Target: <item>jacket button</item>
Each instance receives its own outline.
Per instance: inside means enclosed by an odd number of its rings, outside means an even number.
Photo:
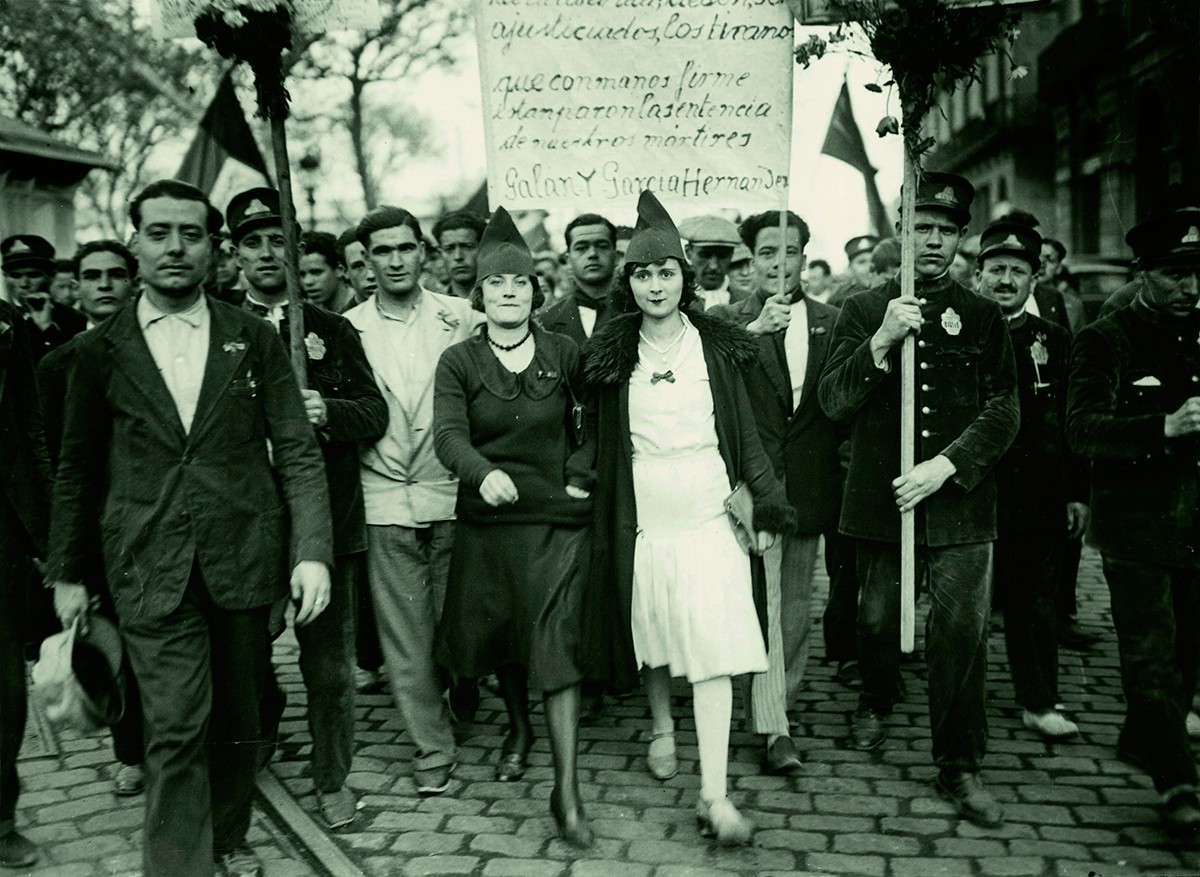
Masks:
[[[918,347],[923,348],[927,346],[925,340],[921,339],[919,339],[917,343],[918,343]]]
[[[929,369],[929,363],[923,361],[919,365],[920,369],[925,370]]]
[[[922,413],[927,415],[931,413],[931,409],[927,406],[923,406],[921,410]]]
[[[931,434],[929,430],[922,430],[920,435],[924,438],[928,438],[932,435]]]
[[[921,390],[927,392],[931,390],[931,389],[930,385],[926,384],[922,384],[921,386]]]

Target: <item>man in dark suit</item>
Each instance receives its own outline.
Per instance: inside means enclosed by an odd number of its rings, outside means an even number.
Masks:
[[[259,698],[268,660],[268,607],[287,594],[288,575],[301,626],[319,615],[328,605],[333,554],[328,495],[321,455],[283,345],[269,325],[245,311],[204,296],[201,291],[221,217],[200,190],[175,180],[152,183],[132,201],[130,211],[144,294],[81,340],[68,385],[63,439],[54,492],[49,580],[56,584],[55,605],[65,625],[87,609],[84,568],[98,540],[123,637],[141,690],[145,719],[147,784],[142,866],[147,877],[261,875],[261,864],[246,842],[260,741]]]
[[[1200,626],[1200,328],[1200,208],[1159,212],[1132,228],[1125,237],[1135,254],[1141,288],[1135,300],[1082,329],[1076,337],[1070,379],[1067,433],[1072,449],[1092,462],[1091,515],[1087,538],[1101,553],[1119,645],[1126,716],[1117,744],[1119,758],[1145,766],[1162,798],[1163,816],[1169,828],[1190,832],[1200,830],[1197,769],[1186,733],[1185,719],[1195,692]]]
[[[117,240],[98,240],[85,243],[79,250],[74,261],[79,307],[91,327],[98,325],[126,305],[133,295],[137,264],[135,256]],[[144,791],[144,745],[140,699],[133,674],[126,672],[125,709],[121,718],[112,728],[114,754],[120,764],[114,779],[114,792],[120,796],[132,796]],[[84,334],[80,334],[45,356],[37,367],[38,384],[42,395],[47,448],[52,465],[57,467],[69,373]],[[95,545],[95,556],[85,567],[85,585],[89,597],[97,598],[100,613],[112,620],[116,619],[111,596],[104,578],[103,562],[99,555],[99,547]]]
[[[571,221],[565,231],[567,250],[566,256],[571,278],[571,293],[538,313],[535,318],[545,330],[567,335],[581,347],[609,318],[609,300],[615,284],[614,275],[617,259],[615,227],[605,218],[596,214],[582,214]]]
[[[1015,355],[1021,416],[1019,434],[996,466],[998,521],[995,548],[995,603],[1003,610],[1005,643],[1017,702],[1023,709],[1023,725],[1052,741],[1076,735],[1079,728],[1058,710],[1058,660],[1055,601],[1068,539],[1081,532],[1087,517],[1087,471],[1079,459],[1067,453],[1065,437],[1066,388],[1070,343],[1066,330],[1025,310],[1038,268],[1042,239],[1034,228],[1018,223],[999,221],[983,231],[976,280],[979,294],[998,303],[1008,325]]]
[[[785,325],[775,331],[756,333],[757,363],[745,376],[762,443],[799,517],[796,531],[784,534],[766,556],[768,672],[754,675],[751,691],[751,719],[754,732],[766,737],[765,766],[770,772],[793,772],[802,765],[790,735],[788,713],[799,695],[810,647],[813,577],[819,536],[835,519],[839,487],[836,427],[820,408],[815,392],[825,361],[838,310],[804,297],[800,283],[809,231],[807,224],[789,210],[786,241],[781,237],[779,211],[751,215],[739,229],[752,254],[756,286],[765,293],[779,290],[780,250],[785,249],[783,286],[788,305]],[[744,324],[754,321],[751,309],[726,306],[712,310]]]
[[[986,694],[987,621],[991,602],[992,542],[996,536],[996,489],[992,469],[1013,440],[1020,422],[1012,347],[999,307],[957,284],[947,272],[969,221],[973,187],[954,174],[925,172],[915,200],[916,295],[903,297],[897,280],[847,299],[837,322],[828,363],[818,391],[822,407],[831,418],[851,424],[851,451],[840,530],[858,540],[856,560],[860,585],[858,652],[863,688],[850,739],[856,749],[871,750],[887,737],[883,722],[901,696],[899,583],[901,512],[915,512],[918,572],[925,572],[931,600],[925,651],[928,667],[933,760],[939,769],[937,788],[970,821],[988,827],[1002,823],[1002,810],[977,775],[987,743]],[[900,472],[901,344],[909,332],[917,333],[916,466]]]
[[[16,763],[24,736],[27,713],[24,649],[27,632],[24,625],[32,571],[29,560],[45,556],[47,522],[49,513],[49,471],[29,340],[25,323],[14,307],[0,300],[0,459],[5,460],[0,475],[0,868],[28,868],[38,860],[34,844],[15,830],[15,812],[20,788]]]
[[[351,823],[356,813],[356,798],[345,786],[353,755],[355,713],[354,708],[355,631],[357,598],[366,548],[366,522],[359,466],[360,445],[375,442],[384,434],[388,423],[387,407],[371,371],[356,330],[346,320],[311,302],[303,303],[308,389],[301,390],[307,414],[322,448],[334,526],[334,561],[330,607],[315,621],[296,630],[300,652],[299,663],[308,697],[307,719],[313,740],[312,775],[320,809],[328,827],[335,828]],[[289,338],[288,305],[283,265],[286,258],[278,191],[268,188],[254,188],[236,195],[228,205],[227,220],[246,286],[245,309],[274,325],[284,342]],[[273,674],[268,674],[265,714],[268,741],[276,735],[284,701]]]

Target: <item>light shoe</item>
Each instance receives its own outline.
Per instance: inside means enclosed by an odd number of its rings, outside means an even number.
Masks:
[[[413,774],[417,792],[421,796],[425,797],[444,793],[449,787],[451,779],[451,773],[457,764],[444,765],[426,769],[414,768]]]
[[[978,775],[973,773],[964,772],[945,776],[940,773],[935,782],[938,793],[952,803],[961,817],[980,827],[987,828],[995,828],[1003,824],[1003,811],[1000,805],[984,787]]]
[[[255,852],[248,847],[240,847],[215,857],[216,870],[219,877],[262,877],[263,869],[261,861]]]
[[[1035,731],[1047,739],[1058,740],[1068,738],[1078,734],[1079,728],[1075,723],[1065,718],[1062,714],[1055,710],[1050,710],[1040,713],[1025,710],[1023,716],[1023,723],[1026,728]]]
[[[134,796],[143,792],[145,788],[145,772],[142,764],[136,765],[123,765],[118,769],[114,781],[114,790],[116,795],[124,797]]]
[[[1200,739],[1200,715],[1193,711],[1189,711],[1186,718],[1186,726],[1187,736],[1191,739]]]
[[[318,791],[316,794],[321,814],[330,829],[335,829],[350,824],[355,818],[357,811],[357,803],[353,792],[343,786],[336,791],[325,793]]]
[[[749,844],[755,831],[754,823],[742,815],[727,797],[711,801],[699,798],[696,809],[696,819],[702,836],[716,839],[721,846],[736,846]]]
[[[674,731],[652,734],[646,761],[647,767],[650,773],[656,780],[665,781],[675,777],[678,772],[678,763]]]

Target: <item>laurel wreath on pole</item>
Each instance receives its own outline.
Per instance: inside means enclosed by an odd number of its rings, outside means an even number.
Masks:
[[[298,265],[298,227],[292,190],[285,121],[288,117],[290,96],[284,84],[283,53],[293,46],[294,19],[292,4],[286,0],[208,0],[195,16],[194,23],[197,37],[224,57],[236,63],[246,62],[254,74],[259,117],[269,121],[284,240],[287,257],[284,261],[288,301],[289,344],[293,368],[301,388],[307,387],[307,353],[304,341],[304,324]]]
[[[894,85],[899,96],[903,126],[893,115],[883,117],[876,129],[880,137],[903,132],[904,160],[900,225],[901,257],[901,295],[915,296],[915,202],[920,178],[922,157],[934,144],[934,138],[921,136],[924,122],[934,105],[939,90],[951,91],[962,81],[979,81],[978,62],[983,55],[1000,52],[1012,60],[1011,47],[1019,34],[1017,17],[998,0],[984,7],[951,8],[942,0],[829,0],[833,10],[846,20],[824,39],[815,35],[794,50],[797,63],[805,67],[823,56],[830,45],[838,45],[854,54],[868,55],[858,42],[865,38],[869,56],[890,68],[892,80],[870,88],[878,92]],[[900,650],[911,654],[915,646],[916,515],[913,508],[900,514]],[[916,375],[916,342],[911,332],[902,343],[900,354],[901,391],[900,474],[908,473],[915,467]],[[1025,68],[1013,67],[1012,75],[1019,79]]]

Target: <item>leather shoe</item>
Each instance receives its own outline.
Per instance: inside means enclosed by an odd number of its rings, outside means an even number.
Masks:
[[[1164,822],[1170,831],[1186,834],[1193,834],[1200,830],[1200,804],[1195,787],[1189,786],[1181,786],[1164,793],[1162,810]]]
[[[852,689],[856,689],[861,688],[862,683],[859,671],[858,661],[852,659],[838,662],[834,676],[834,680],[845,687]]]
[[[949,776],[939,774],[935,784],[939,794],[954,804],[959,815],[978,826],[986,828],[996,828],[1004,823],[1002,807],[985,788],[977,773],[962,772]]]
[[[881,716],[870,709],[859,709],[853,716],[850,741],[852,749],[863,751],[870,751],[875,749],[883,743],[887,736],[887,732],[883,725]]]
[[[247,847],[242,847],[223,853],[216,857],[217,872],[220,877],[262,877],[263,871],[262,863],[254,851]]]
[[[647,767],[650,773],[656,780],[666,781],[676,776],[678,772],[678,763],[674,731],[653,733],[646,758]]]
[[[145,788],[145,775],[143,765],[122,765],[118,770],[114,780],[114,790],[116,795],[124,797],[134,796],[143,792]]]
[[[13,830],[0,835],[0,867],[15,869],[30,867],[36,863],[38,858],[37,847],[17,831]]]
[[[1059,644],[1064,648],[1071,650],[1087,650],[1094,646],[1102,639],[1100,635],[1086,630],[1073,621],[1060,629],[1058,633]]]
[[[804,767],[791,736],[778,736],[766,747],[765,766],[767,772],[775,774],[792,774],[799,771]]]

